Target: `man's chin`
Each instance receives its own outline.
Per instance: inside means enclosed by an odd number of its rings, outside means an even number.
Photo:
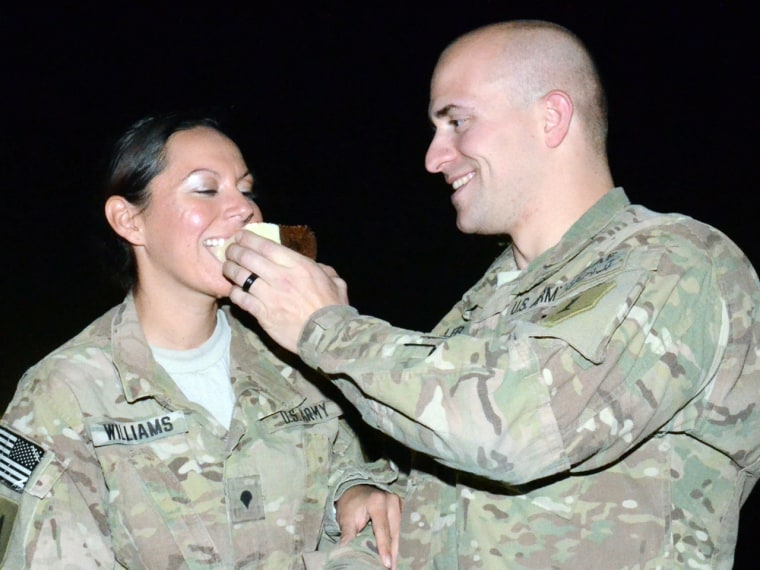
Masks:
[[[477,233],[477,229],[474,225],[461,215],[457,215],[456,224],[457,228],[461,233],[468,234],[472,234]]]

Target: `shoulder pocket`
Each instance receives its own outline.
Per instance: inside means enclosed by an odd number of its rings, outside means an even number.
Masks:
[[[604,359],[604,353],[613,335],[627,318],[636,318],[631,313],[645,288],[659,267],[665,251],[662,247],[649,247],[609,253],[607,259],[613,256],[623,262],[614,264],[611,270],[593,271],[594,264],[568,283],[569,289],[561,294],[540,316],[523,325],[522,334],[535,338],[555,338],[564,341],[589,361],[599,365]]]
[[[15,493],[26,493],[40,498],[46,495],[65,470],[67,465],[60,461],[52,451],[21,434],[0,424],[0,483]]]
[[[51,450],[46,450],[42,460],[37,466],[23,492],[38,498],[42,498],[46,496],[67,469],[71,460],[61,461]]]
[[[523,334],[536,338],[557,338],[570,345],[588,360],[597,364],[603,362],[605,350],[614,333],[628,316],[652,275],[646,270],[632,270],[619,273],[611,279],[587,285],[562,297],[535,321],[524,323]]]

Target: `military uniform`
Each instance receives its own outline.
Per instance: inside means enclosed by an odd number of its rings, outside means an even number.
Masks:
[[[306,362],[328,373],[369,422],[416,451],[403,512],[400,569],[504,568],[567,569],[731,568],[740,509],[758,477],[760,433],[759,288],[756,273],[739,249],[717,230],[681,215],[662,215],[631,204],[621,188],[609,192],[570,228],[561,241],[519,272],[509,246],[430,335],[403,330],[345,307],[327,307],[314,315],[301,336],[299,351]]]
[[[357,440],[342,418],[342,410],[292,367],[275,357],[255,334],[227,313],[232,331],[230,375],[237,401],[229,431],[222,427],[203,407],[189,402],[153,358],[139,324],[133,300],[130,295],[122,305],[114,308],[26,373],[0,425],[0,550],[7,550],[3,568],[119,568],[204,569],[263,568],[281,570],[319,567],[326,556],[319,551],[333,546],[326,533],[337,533],[332,501],[347,487],[357,483],[390,482],[395,475],[382,464],[364,464]],[[382,567],[378,557],[360,550],[355,567]]]

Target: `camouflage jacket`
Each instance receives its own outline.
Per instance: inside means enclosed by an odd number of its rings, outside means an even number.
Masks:
[[[263,568],[280,570],[320,567],[333,543],[327,535],[329,517],[336,532],[332,502],[347,486],[395,476],[381,465],[363,464],[358,441],[341,417],[341,409],[295,369],[274,356],[254,333],[227,313],[232,331],[230,372],[237,401],[229,431],[224,429],[204,408],[188,401],[153,357],[141,330],[132,298],[122,303],[26,373],[0,425],[0,553],[6,549],[4,568],[121,568],[202,569]],[[382,567],[378,557],[357,548],[355,567]]]
[[[630,204],[622,189],[614,189],[594,206],[549,250],[519,272],[509,247],[430,334],[400,329],[346,307],[327,307],[314,315],[301,336],[299,351],[306,362],[327,373],[356,406],[366,421],[417,452],[404,503],[400,568],[559,568],[566,569],[731,568],[740,509],[760,472],[760,363],[758,359],[760,289],[754,269],[737,247],[717,230],[681,215],[663,215]]]

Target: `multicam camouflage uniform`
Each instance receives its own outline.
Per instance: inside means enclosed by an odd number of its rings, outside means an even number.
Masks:
[[[509,247],[430,335],[399,329],[345,307],[326,308],[316,314],[304,331],[299,349],[305,361],[328,373],[369,423],[435,460],[413,464],[403,514],[400,569],[504,568],[565,569],[731,568],[740,508],[758,477],[760,433],[760,364],[758,357],[760,290],[755,272],[740,251],[720,232],[681,215],[661,215],[630,204],[622,189],[614,189],[581,218],[558,243],[519,273]]]
[[[325,555],[315,550],[332,547],[322,520],[330,519],[335,530],[332,500],[349,485],[395,476],[381,465],[363,464],[356,438],[344,423],[339,406],[265,348],[260,339],[228,314],[232,333],[230,370],[237,403],[228,433],[203,407],[190,403],[154,360],[141,330],[131,296],[26,373],[0,427],[0,552],[7,546],[3,568],[146,568],[177,569],[242,568],[293,569],[320,567]],[[351,568],[382,567],[377,556],[360,552]]]

